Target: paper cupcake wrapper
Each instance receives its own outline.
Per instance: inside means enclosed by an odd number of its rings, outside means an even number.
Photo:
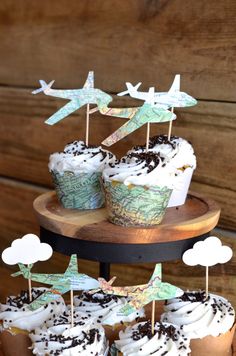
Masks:
[[[159,224],[164,216],[165,212],[172,190],[166,187],[161,188],[157,186],[149,187],[137,186],[131,185],[127,186],[122,183],[114,181],[104,181],[104,187],[109,219],[114,224],[125,226],[150,226]]]
[[[66,172],[62,175],[56,172],[51,172],[57,195],[64,208],[79,209],[83,210],[88,209],[96,209],[101,207],[104,205],[105,199],[103,191],[102,192],[100,181],[101,177],[101,173],[97,172],[91,173],[83,173],[76,175],[71,172]]]
[[[205,337],[201,339],[193,339],[190,341],[191,355],[192,356],[231,356],[232,354],[232,344],[235,331],[235,325],[236,327],[235,323],[232,328],[227,332],[216,337],[210,335]]]
[[[168,207],[173,207],[180,206],[184,204],[185,204],[186,199],[189,188],[191,181],[193,173],[193,169],[190,167],[186,169],[185,170],[181,175],[182,182],[181,186],[183,186],[179,189],[175,188],[172,192],[168,205]]]
[[[12,331],[9,331],[5,330],[0,333],[0,340],[4,355],[7,356],[29,356],[33,355],[32,351],[28,348],[31,347],[31,341],[29,337],[25,332],[16,334],[16,335],[10,332]]]

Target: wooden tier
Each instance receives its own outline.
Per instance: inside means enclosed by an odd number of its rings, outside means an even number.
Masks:
[[[64,236],[82,240],[97,242],[125,244],[125,243],[134,244],[166,242],[181,240],[198,236],[209,232],[216,226],[220,215],[220,207],[212,200],[204,197],[194,192],[190,192],[185,204],[177,208],[168,208],[161,224],[151,227],[145,228],[123,227],[110,223],[107,218],[107,212],[105,208],[93,210],[81,210],[64,209],[58,201],[54,191],[50,191],[37,197],[33,204],[40,226],[50,231]]]

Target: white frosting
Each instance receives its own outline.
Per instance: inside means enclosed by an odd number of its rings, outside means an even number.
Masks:
[[[111,164],[104,169],[103,174],[103,178],[106,180],[123,182],[126,185],[130,185],[130,184],[150,187],[152,186],[167,187],[173,189],[175,185],[174,178],[177,173],[176,169],[171,166],[167,164],[169,162],[163,157],[159,157],[158,155],[148,154],[138,154],[132,153],[122,158],[120,162],[115,164]]]
[[[83,141],[75,141],[65,146],[63,153],[53,153],[50,157],[48,166],[50,171],[58,172],[58,173],[62,174],[65,172],[72,172],[75,174],[85,173],[102,172],[106,164],[110,162],[115,162],[116,158],[110,151],[104,150],[101,146],[97,147],[90,146],[86,146]]]
[[[206,295],[202,292],[186,292],[182,297],[169,300],[164,308],[165,312],[161,317],[161,321],[172,323],[176,325],[182,326],[182,330],[192,339],[197,338],[202,338],[208,335],[217,336],[226,332],[233,326],[235,318],[235,313],[230,303],[222,297],[210,293],[208,300],[204,300]],[[204,296],[203,301],[195,296],[200,294]],[[187,294],[190,298],[185,298]],[[184,298],[185,302],[182,298]]]
[[[14,327],[24,330],[31,331],[46,322],[50,317],[58,315],[64,312],[66,308],[63,298],[60,296],[54,301],[39,308],[35,310],[30,310],[27,304],[25,298],[29,295],[26,292],[22,298],[22,302],[20,307],[17,305],[19,301],[19,297],[9,297],[6,304],[0,304],[0,320],[2,320],[2,328],[6,329]],[[33,300],[36,295],[35,293],[38,291],[44,292],[48,289],[42,288],[33,288],[32,291]],[[18,302],[14,304],[14,298],[17,298]]]
[[[166,323],[162,324],[156,323],[154,335],[152,335],[151,330],[151,322],[143,322],[135,325],[127,327],[124,331],[119,332],[119,340],[115,341],[116,348],[122,352],[124,356],[148,356],[152,355],[159,356],[165,355],[172,356],[187,356],[190,352],[189,345],[190,341],[181,331],[177,326],[177,328],[172,325]],[[169,335],[168,330],[171,330],[171,336]],[[145,332],[146,329],[149,332]],[[148,328],[146,327],[148,324]]]
[[[169,164],[171,164],[174,168],[179,169],[188,166],[194,170],[196,167],[196,156],[194,155],[194,151],[192,145],[186,140],[182,138],[174,136],[171,137],[169,142],[166,135],[162,135],[160,136],[156,136],[151,138],[149,142],[149,152],[159,153],[163,156],[169,159]],[[137,146],[127,153],[134,152],[145,152],[145,146]]]
[[[90,317],[96,318],[97,323],[100,323],[104,325],[108,325],[112,326],[119,323],[130,322],[138,318],[144,317],[145,315],[144,309],[141,309],[134,312],[127,316],[120,315],[120,309],[127,303],[128,299],[124,297],[119,297],[111,295],[105,295],[102,293],[97,293],[92,295],[84,292],[81,296],[74,297],[74,304],[76,312],[85,314]]]
[[[107,345],[104,330],[101,325],[96,325],[90,320],[82,325],[76,325],[73,327],[67,323],[54,326],[47,328],[45,327],[36,329],[30,336],[32,343],[33,354],[40,356],[48,354],[57,356],[61,355],[66,356],[82,355],[86,356],[91,355],[103,356],[107,354]]]

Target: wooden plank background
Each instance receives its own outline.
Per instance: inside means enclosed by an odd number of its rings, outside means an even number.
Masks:
[[[52,187],[47,165],[50,153],[60,150],[70,141],[85,137],[85,110],[81,109],[62,122],[52,127],[45,125],[44,120],[63,105],[64,101],[40,95],[34,96],[29,93],[38,86],[38,79],[50,80],[56,79],[55,87],[70,88],[81,88],[89,70],[95,70],[95,85],[111,94],[124,90],[126,80],[135,83],[143,81],[142,88],[146,90],[152,85],[161,91],[168,90],[175,74],[182,73],[181,88],[199,100],[196,107],[176,111],[178,118],[173,127],[173,133],[191,141],[196,152],[198,163],[191,188],[220,202],[222,209],[219,225],[223,230],[224,242],[235,248],[235,237],[236,217],[236,167],[235,163],[236,145],[235,135],[236,121],[236,3],[232,0],[214,0],[209,2],[190,0],[184,3],[180,0],[92,0],[71,1],[61,0],[50,0],[43,2],[1,0],[0,7],[0,195],[0,251],[8,246],[12,240],[28,232],[38,232],[38,225],[32,210],[32,202],[39,195]],[[210,289],[226,296],[236,305],[235,256],[229,264],[211,268]],[[181,287],[199,288],[204,286],[204,270],[197,268],[186,268],[181,262],[164,263],[164,275],[166,280],[178,282]],[[119,283],[146,282],[154,265],[135,266],[117,265],[112,267],[112,273],[118,275]],[[91,143],[98,144],[123,123],[122,119],[113,119],[94,114],[91,121]],[[145,142],[145,130],[143,127],[111,148],[118,156],[123,155],[132,145]],[[0,299],[10,292],[17,291],[22,282],[7,278],[13,269],[0,265],[0,276],[5,279],[0,291]],[[51,262],[38,265],[38,270],[63,271],[67,263],[67,257],[55,254]],[[79,269],[96,277],[98,267],[96,263],[81,261]],[[136,105],[137,101],[114,97],[113,106]],[[151,134],[167,133],[166,124],[151,126]]]

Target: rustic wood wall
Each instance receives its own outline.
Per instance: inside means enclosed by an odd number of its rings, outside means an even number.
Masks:
[[[219,224],[226,243],[235,247],[235,233],[228,233],[236,228],[236,189],[235,185],[236,171],[235,161],[236,153],[235,135],[236,121],[236,3],[232,0],[191,0],[184,2],[180,0],[71,0],[25,1],[1,0],[0,7],[0,137],[0,250],[9,245],[10,241],[28,232],[38,232],[38,226],[32,210],[32,202],[41,193],[52,188],[47,166],[49,153],[62,149],[67,142],[84,137],[85,130],[83,109],[53,127],[46,126],[43,121],[63,105],[63,101],[41,95],[33,96],[29,93],[38,86],[38,79],[50,80],[56,79],[55,87],[68,88],[81,88],[89,70],[94,70],[96,86],[111,94],[124,90],[125,80],[134,83],[142,81],[144,90],[153,85],[160,90],[168,89],[176,73],[182,73],[181,88],[198,99],[198,106],[177,111],[178,118],[173,127],[173,133],[189,139],[195,148],[198,165],[191,188],[213,198],[223,207]],[[228,265],[212,268],[211,288],[233,299],[235,304],[236,281],[235,276],[236,256]],[[204,270],[185,268],[179,261],[163,265],[168,280],[176,280],[177,276],[182,287],[204,287]],[[103,118],[95,113],[91,123],[91,142],[98,144],[122,123],[120,119]],[[153,265],[135,266],[125,266],[114,266],[112,272],[117,274],[121,283],[144,282],[151,272]],[[145,142],[145,131],[141,129],[113,147],[115,153],[122,154],[135,143]],[[2,265],[0,269],[5,288],[0,293],[0,297],[18,287],[8,276],[11,270]],[[51,262],[37,268],[62,271],[68,259],[56,254]],[[81,270],[97,275],[97,264],[81,261]],[[152,134],[167,132],[166,125],[152,125]],[[114,105],[127,105],[127,98],[116,99]]]

